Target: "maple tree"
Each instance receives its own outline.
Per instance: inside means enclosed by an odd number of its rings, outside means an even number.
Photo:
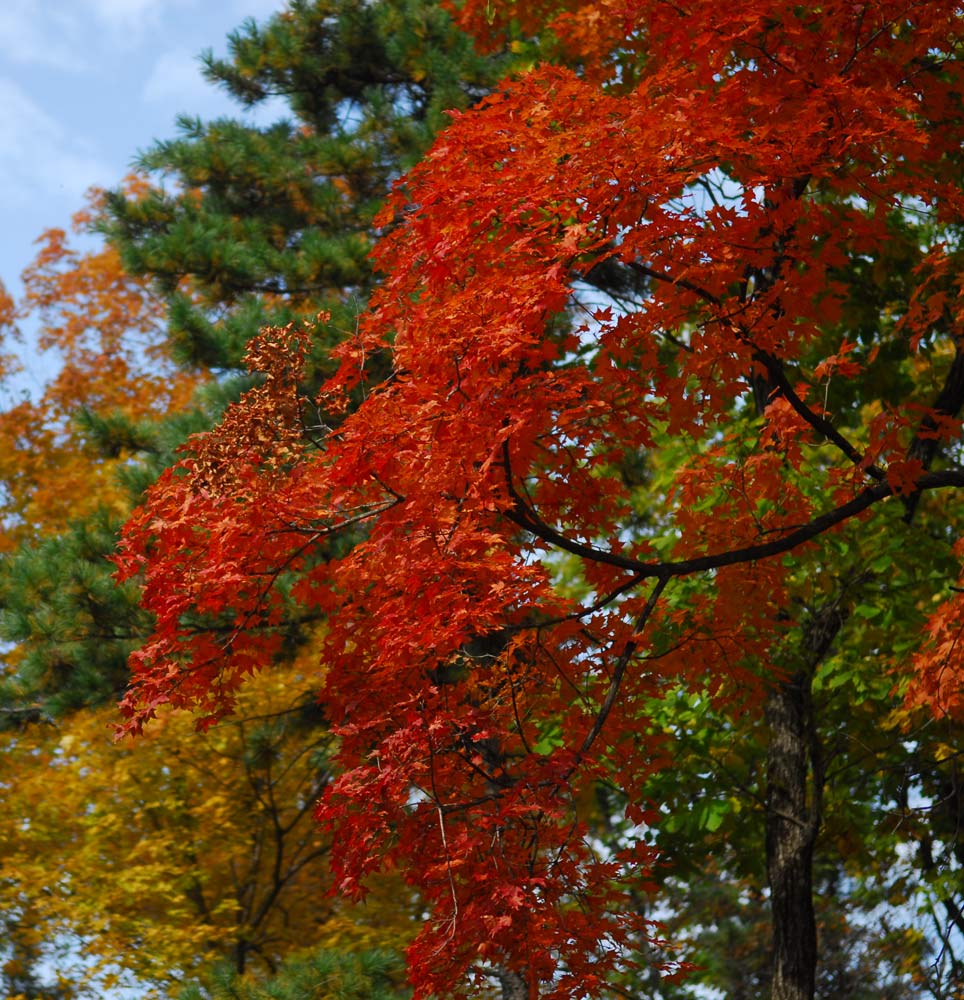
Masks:
[[[961,214],[960,13],[955,3],[686,4],[465,4],[483,34],[513,17],[524,31],[551,30],[580,70],[541,67],[508,82],[480,109],[453,116],[453,124],[398,188],[375,259],[386,278],[318,399],[319,421],[297,393],[311,345],[302,327],[267,330],[246,355],[265,379],[159,481],[128,525],[119,562],[122,578],[143,573],[145,603],[158,617],[154,637],[132,658],[133,686],[124,707],[135,732],[164,704],[196,708],[202,727],[229,713],[246,676],[272,663],[284,592],[328,615],[321,698],[339,733],[342,774],[326,793],[317,817],[339,831],[333,863],[349,895],[381,864],[401,864],[435,911],[409,955],[417,995],[452,992],[480,960],[509,996],[598,994],[651,930],[630,902],[653,861],[644,830],[659,823],[659,808],[634,794],[668,766],[671,749],[646,722],[645,706],[690,679],[732,712],[763,713],[768,729],[768,867],[775,928],[774,997],[812,996],[815,933],[809,883],[822,780],[806,729],[806,691],[846,619],[838,599],[795,612],[793,568],[857,526],[870,553],[930,504],[946,564],[955,558],[953,505],[939,497],[964,485],[955,457],[962,397],[956,226]],[[954,575],[926,583],[932,610],[905,623],[917,648],[893,663],[907,679],[908,705],[953,713],[959,696],[961,598]],[[924,217],[902,299],[890,301],[867,336],[840,327],[861,263],[885,265],[895,218]],[[618,851],[600,856],[585,826],[584,792],[599,780],[623,790],[630,829]],[[633,482],[628,470],[670,441],[685,441],[685,457],[661,489]],[[591,288],[605,272],[621,275],[629,294],[594,303]],[[363,523],[367,534],[350,552],[333,558],[328,540]],[[579,567],[582,595],[558,580],[558,552]],[[830,390],[841,383],[860,387],[835,411]],[[377,362],[390,367],[387,379],[365,379]],[[887,365],[899,365],[904,384],[887,383]],[[362,389],[364,404],[347,413],[347,398]]]

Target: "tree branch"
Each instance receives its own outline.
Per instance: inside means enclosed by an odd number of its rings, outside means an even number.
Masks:
[[[633,638],[627,642],[615,666],[607,693],[590,730],[587,734],[579,751],[579,757],[584,756],[590,749],[602,730],[615,702],[627,666],[639,643]],[[639,635],[654,610],[660,596],[669,581],[667,577],[659,578],[648,599],[646,604],[634,623],[634,633]]]
[[[811,409],[801,400],[786,377],[781,360],[761,349],[757,349],[754,357],[764,366],[773,385],[777,387],[795,412],[827,440],[833,444],[855,465],[860,466],[865,458],[828,420]],[[871,466],[865,469],[871,477],[882,482],[886,477],[885,471],[876,466]]]
[[[506,487],[513,506],[504,512],[509,520],[551,545],[576,555],[587,561],[610,565],[629,571],[641,578],[672,578],[769,558],[789,551],[817,537],[833,527],[861,513],[894,493],[887,481],[878,482],[862,491],[851,500],[815,518],[808,523],[775,540],[684,560],[664,562],[645,562],[569,538],[543,520],[534,509],[523,500],[512,480],[508,440],[503,445]],[[916,491],[951,487],[964,487],[964,469],[952,469],[941,472],[924,474],[917,482]]]

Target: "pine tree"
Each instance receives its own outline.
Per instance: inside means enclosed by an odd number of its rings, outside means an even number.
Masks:
[[[203,988],[193,984],[186,987],[179,993],[177,1000],[405,1000],[410,991],[404,986],[404,967],[397,955],[379,951],[345,954],[327,950],[286,961],[271,978],[260,980],[239,976],[227,966],[216,971],[210,984]]]
[[[422,0],[360,4],[352,0],[297,0],[262,27],[250,21],[229,37],[230,60],[205,53],[205,76],[247,108],[278,98],[286,103],[287,117],[264,129],[238,120],[202,121],[181,117],[179,138],[159,143],[142,155],[138,166],[163,182],[147,198],[134,200],[121,193],[112,196],[104,228],[132,273],[151,275],[168,298],[170,333],[185,360],[220,370],[237,368],[246,343],[262,326],[278,326],[325,309],[333,313],[331,328],[346,336],[353,328],[374,280],[368,255],[373,242],[373,218],[393,182],[418,159],[447,120],[445,110],[464,107],[485,95],[505,68],[505,59],[477,56],[468,36],[455,29],[440,5]]]

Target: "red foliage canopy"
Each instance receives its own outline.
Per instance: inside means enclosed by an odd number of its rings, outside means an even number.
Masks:
[[[963,217],[961,21],[958,3],[832,0],[816,7],[778,0],[484,4],[473,0],[462,15],[485,32],[494,9],[532,31],[553,27],[580,71],[540,66],[454,120],[425,161],[402,181],[382,220],[387,230],[376,255],[385,279],[356,335],[340,349],[341,370],[310,406],[297,395],[307,331],[267,330],[248,353],[266,379],[162,477],[128,525],[118,562],[122,576],[144,574],[144,603],[158,616],[155,636],[132,660],[133,685],[123,708],[136,732],[163,702],[200,709],[204,725],[229,711],[244,676],[272,663],[287,598],[329,617],[320,696],[341,737],[342,773],[318,808],[319,821],[338,830],[336,865],[343,890],[356,894],[366,873],[386,864],[403,865],[434,911],[410,956],[418,995],[448,993],[480,959],[558,997],[589,994],[649,931],[627,899],[652,861],[641,842],[599,857],[578,809],[583,791],[602,777],[630,793],[663,760],[639,707],[676,676],[708,672],[761,685],[746,664],[767,661],[791,554],[896,495],[964,485],[964,469],[933,469],[914,443],[957,436],[956,409],[924,397],[875,408],[848,439],[821,403],[827,378],[862,379],[874,353],[829,336],[848,298],[847,262],[877,256],[888,240],[888,216],[911,205],[929,214],[934,226],[898,321],[879,334],[911,344],[942,338],[960,352],[961,297],[945,228]],[[957,593],[939,609],[916,665],[934,697],[958,707],[964,598]],[[627,460],[683,438],[692,446],[672,485],[646,501],[662,505],[649,531],[630,531],[639,497],[620,470]],[[584,597],[557,581],[559,553],[578,564]],[[683,576],[711,575],[685,602],[665,600]],[[636,291],[584,302],[604,277]],[[390,377],[371,385],[371,360],[389,358]],[[654,822],[653,813],[631,800],[627,815],[637,825]],[[347,554],[330,544],[342,532],[358,535]]]

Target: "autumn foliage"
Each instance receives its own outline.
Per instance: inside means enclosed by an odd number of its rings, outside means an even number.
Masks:
[[[325,859],[331,846],[311,819],[312,805],[326,781],[330,735],[320,726],[297,661],[256,680],[246,691],[236,718],[205,737],[196,733],[189,717],[167,713],[139,746],[118,747],[111,739],[112,706],[77,712],[68,726],[42,725],[0,737],[4,760],[0,783],[6,807],[0,826],[0,855],[4,868],[0,899],[4,914],[20,914],[19,945],[55,946],[57,979],[72,995],[99,996],[119,985],[151,998],[176,995],[176,986],[220,961],[239,974],[273,970],[281,958],[323,938],[329,947],[353,951],[373,947],[394,948],[411,936],[412,921],[393,881],[385,880],[364,909],[332,899]]]
[[[165,705],[197,709],[202,729],[234,710],[240,686],[279,655],[287,599],[329,619],[317,668],[321,702],[339,737],[340,775],[325,792],[316,817],[336,833],[332,860],[341,891],[358,896],[372,871],[399,865],[433,910],[409,955],[417,996],[459,992],[465,972],[490,974],[553,998],[591,995],[624,970],[652,930],[634,905],[653,860],[644,835],[660,809],[633,796],[668,760],[643,707],[686,678],[706,678],[721,701],[753,711],[781,674],[770,653],[789,625],[793,561],[819,550],[845,526],[887,524],[964,482],[959,464],[962,294],[955,227],[963,216],[961,12],[956,3],[686,3],[603,1],[577,4],[466,4],[462,13],[482,34],[512,27],[554,33],[576,69],[542,66],[505,83],[477,109],[457,114],[424,162],[403,178],[385,212],[376,261],[385,278],[355,336],[338,349],[339,372],[310,400],[299,392],[311,325],[264,330],[246,358],[263,380],[163,476],[128,523],[118,563],[122,579],[140,575],[157,631],[132,660],[133,683],[123,708],[135,733]],[[915,658],[896,665],[914,681],[910,698],[941,712],[958,710],[964,663],[962,581],[942,581]],[[896,221],[912,213],[923,219],[904,298],[887,303],[870,338],[846,329],[860,262],[884,260]],[[598,781],[622,791],[631,832],[617,850],[599,851],[580,803]],[[648,489],[626,471],[685,441],[685,454],[665,486]],[[559,580],[562,557],[578,567],[579,588]],[[915,374],[897,393],[884,366]]]
[[[0,453],[0,546],[7,552],[26,539],[51,535],[89,514],[96,504],[123,515],[129,505],[113,474],[124,455],[104,453],[76,418],[83,411],[138,421],[183,408],[203,379],[200,372],[175,368],[164,335],[162,302],[146,281],[124,271],[117,250],[101,242],[90,249],[76,249],[66,231],[53,228],[40,235],[36,256],[23,275],[24,293],[20,302],[11,301],[0,315],[0,328],[8,350],[25,355],[20,325],[30,324],[38,353],[56,373],[34,395],[15,402],[0,414],[0,432],[6,445]],[[103,193],[93,191],[87,207],[75,215],[72,227],[75,241],[90,228],[93,218],[103,208]],[[131,198],[142,197],[148,189],[142,178],[130,177],[125,188]],[[39,381],[43,372],[29,370],[26,374]]]

